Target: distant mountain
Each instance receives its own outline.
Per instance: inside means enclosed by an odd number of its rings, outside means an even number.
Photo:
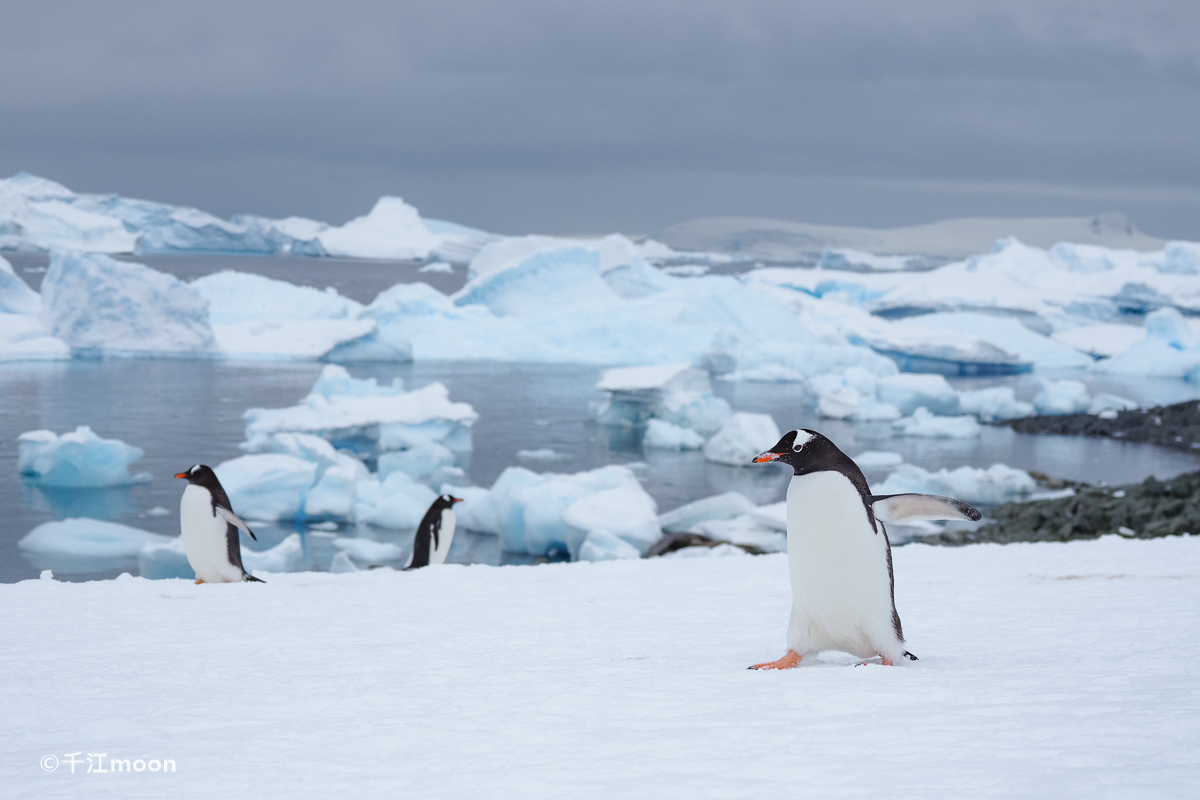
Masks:
[[[991,250],[997,240],[1012,236],[1029,245],[1048,248],[1059,242],[1100,245],[1111,248],[1151,251],[1162,249],[1166,241],[1139,232],[1129,218],[1121,212],[1105,212],[1092,217],[1015,218],[962,218],[915,226],[881,229],[820,225],[761,218],[725,217],[704,218],[672,225],[652,237],[678,250],[714,251],[782,262],[802,261],[816,258],[824,248],[847,248],[880,255],[899,254],[917,254],[936,258],[959,259]]]

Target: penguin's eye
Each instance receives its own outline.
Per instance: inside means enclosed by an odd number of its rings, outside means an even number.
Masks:
[[[793,445],[793,452],[797,453],[803,450],[804,446],[804,444]]]

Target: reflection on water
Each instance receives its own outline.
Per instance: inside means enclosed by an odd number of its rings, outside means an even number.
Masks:
[[[322,366],[314,363],[232,363],[193,361],[72,361],[64,364],[0,364],[0,458],[15,468],[17,435],[41,427],[60,432],[89,424],[100,436],[118,438],[146,450],[135,470],[152,472],[153,482],[115,489],[72,491],[39,489],[18,478],[13,467],[0,482],[0,511],[7,522],[0,531],[0,582],[36,577],[38,568],[16,548],[16,541],[42,521],[85,515],[173,536],[178,534],[177,509],[182,486],[170,476],[196,462],[215,464],[240,455],[245,408],[289,406],[308,393]],[[597,427],[588,416],[588,403],[602,398],[592,389],[600,369],[594,366],[426,363],[351,367],[355,377],[403,378],[410,389],[438,380],[448,385],[452,400],[470,402],[482,416],[474,429],[468,473],[475,485],[490,486],[503,469],[517,464],[540,472],[575,472],[610,464],[631,464],[661,510],[732,489],[761,504],[783,499],[789,474],[774,464],[741,468],[707,463],[700,452],[641,451],[639,429]],[[983,466],[998,462],[1074,480],[1114,484],[1140,481],[1152,473],[1163,479],[1198,467],[1193,453],[1099,439],[1015,435],[1009,428],[986,426],[976,440],[938,440],[895,437],[889,424],[855,424],[818,419],[799,384],[735,384],[716,380],[714,390],[737,410],[770,413],[783,431],[801,426],[821,430],[852,455],[867,449],[899,451],[907,462],[930,469]],[[413,533],[344,525],[338,531],[303,531],[304,568],[327,569],[334,555],[333,536],[362,536],[399,545],[407,559]],[[1175,381],[1089,380],[1093,391],[1107,391],[1148,403],[1173,402],[1200,396],[1200,387]],[[501,553],[497,537],[457,534],[449,560],[458,563],[498,563],[530,559]],[[120,564],[74,563],[55,569],[76,578],[108,577],[137,567],[127,559]],[[1001,384],[1013,386],[1021,399],[1031,399],[1041,386],[1033,375],[1001,379],[952,381],[959,389]],[[260,541],[248,543],[255,551],[272,547],[297,530],[289,524],[255,526]],[[562,457],[550,461],[520,460],[517,451],[549,449]],[[168,516],[148,516],[146,512],[157,505],[171,510]],[[884,469],[866,475],[875,484],[888,474]]]

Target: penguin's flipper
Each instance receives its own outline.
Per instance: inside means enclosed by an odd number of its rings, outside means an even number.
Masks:
[[[265,581],[254,576],[248,573],[244,573],[243,582],[259,582],[266,583]]]
[[[245,532],[253,539],[257,541],[256,537],[246,523],[231,510],[224,507],[218,504],[214,504],[214,508],[217,514],[221,516],[228,523]]]
[[[956,499],[942,496],[919,494],[896,494],[881,496],[869,496],[868,501],[877,520],[887,523],[901,523],[920,520],[961,520],[978,521],[982,516],[980,512],[972,506]]]

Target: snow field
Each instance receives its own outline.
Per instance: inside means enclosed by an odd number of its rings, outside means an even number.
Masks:
[[[670,559],[499,568],[446,566],[409,572],[269,575],[267,584],[196,585],[129,578],[78,585],[45,580],[0,586],[5,604],[23,609],[0,620],[6,701],[0,721],[0,777],[13,797],[307,796],[343,793],[424,797],[669,797],[824,796],[1007,797],[1188,796],[1200,769],[1199,643],[1200,539],[1131,541],[1108,537],[1097,541],[955,548],[907,547],[894,552],[897,602],[916,664],[853,668],[838,654],[788,672],[749,672],[747,665],[781,656],[790,601],[786,557]],[[87,775],[42,771],[39,758],[82,751],[118,758],[175,758],[176,773]]]

